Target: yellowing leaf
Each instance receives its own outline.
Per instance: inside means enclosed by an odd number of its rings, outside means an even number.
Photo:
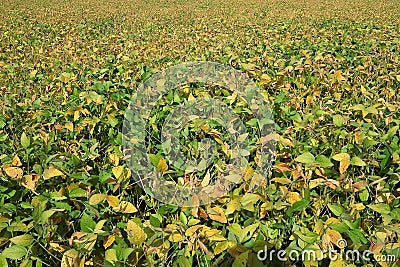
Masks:
[[[64,126],[65,128],[72,132],[73,132],[74,128],[74,126],[72,122],[67,122]]]
[[[350,161],[340,161],[339,170],[341,174],[345,173],[350,164]]]
[[[360,158],[356,156],[354,156],[351,160],[351,162],[350,163],[355,166],[361,166],[359,167],[366,166],[366,163]]]
[[[242,208],[250,211],[254,211],[254,205],[260,198],[260,196],[259,195],[250,193],[246,193],[243,197],[240,203],[241,203]]]
[[[24,148],[28,148],[30,144],[30,140],[28,136],[27,136],[25,132],[23,132],[21,136],[21,144]]]
[[[136,207],[131,203],[126,201],[121,201],[118,206],[114,208],[114,211],[118,212],[127,213],[134,213],[138,211]]]
[[[209,172],[208,170],[202,181],[201,182],[201,186],[205,187],[205,186],[209,185],[209,184],[211,177]]]
[[[34,192],[35,192],[36,186],[37,181],[39,180],[40,176],[36,174],[31,174],[33,175],[25,175],[21,182],[22,185],[27,188]]]
[[[216,206],[212,208],[210,207],[207,208],[207,213],[210,218],[215,221],[217,221],[221,223],[227,223],[227,219],[225,215],[223,209],[218,206]]]
[[[296,202],[301,200],[300,194],[297,192],[289,192],[287,195],[287,201],[291,204],[295,203]]]
[[[122,176],[124,171],[124,167],[122,166],[117,166],[112,168],[112,172],[117,180],[119,180]]]
[[[167,171],[168,170],[168,166],[166,160],[163,158],[161,158],[158,163],[156,168],[157,170],[157,171],[162,173]]]
[[[331,158],[333,159],[340,162],[341,161],[350,161],[350,155],[347,153],[340,153],[335,155]]]
[[[105,194],[95,194],[91,196],[89,200],[89,204],[92,205],[96,205],[100,203],[105,199],[106,199],[107,195]]]
[[[342,240],[342,236],[341,235],[338,231],[330,229],[328,229],[326,233],[329,237],[331,242],[335,245],[339,246],[340,247],[342,246],[339,241]]]
[[[338,82],[339,81],[345,81],[346,79],[342,74],[341,70],[338,70],[334,72],[334,75]]]
[[[241,205],[239,201],[239,199],[234,199],[229,202],[228,201],[227,207],[225,213],[225,215],[228,215],[234,213],[235,211],[239,211],[241,209]]]
[[[105,260],[109,262],[114,264],[114,263],[118,261],[117,254],[116,250],[114,249],[108,249],[107,251],[106,249],[105,256]]]
[[[365,207],[363,203],[358,203],[354,205],[354,208],[359,211],[363,210]]]
[[[17,167],[5,167],[3,169],[7,175],[8,176],[13,179],[21,179],[23,174],[23,170],[21,168]]]
[[[114,154],[109,154],[109,157],[112,162],[113,162],[114,166],[118,166],[119,164],[119,156],[117,154],[113,153]]]
[[[306,152],[302,154],[295,159],[295,161],[306,164],[310,164],[315,162],[315,158],[314,155],[309,152]]]
[[[189,237],[193,235],[196,231],[203,227],[203,225],[196,225],[189,227],[185,232],[185,236]]]
[[[274,178],[271,180],[279,183],[282,184],[290,184],[292,181],[290,179],[286,178]]]
[[[262,74],[260,82],[260,85],[268,84],[271,83],[272,79],[268,74]]]
[[[63,256],[61,262],[61,267],[64,267],[79,266],[79,262],[80,262],[79,258],[79,254],[76,250],[72,249],[67,251],[63,254]]]
[[[104,242],[103,245],[105,249],[106,249],[113,244],[116,238],[114,234],[107,236],[104,238]]]
[[[270,202],[268,201],[264,203],[263,203],[260,208],[260,219],[264,218],[266,215],[268,211],[272,210],[273,206],[274,205]]]
[[[214,254],[217,255],[228,249],[229,245],[228,241],[221,241],[223,242],[218,242],[214,249]]]
[[[22,166],[22,164],[20,158],[19,159],[18,155],[15,155],[13,158],[12,162],[12,166],[14,166],[18,167]]]
[[[177,243],[178,242],[180,242],[184,240],[184,238],[179,232],[175,230],[176,231],[173,231],[170,235],[168,239],[169,241]]]
[[[115,208],[116,207],[117,207],[119,203],[119,199],[115,196],[106,196],[106,199],[109,205]]]
[[[250,225],[246,227],[240,231],[239,240],[240,238],[241,243],[243,243],[247,241],[252,238],[252,237],[259,225],[259,223],[255,223],[255,224]]]
[[[58,176],[62,176],[65,174],[63,173],[54,167],[52,166],[50,167],[49,168],[44,170],[43,177],[45,180]]]
[[[142,243],[146,240],[147,236],[143,229],[135,222],[131,220],[130,219],[127,223],[126,227],[126,231],[128,235],[128,239],[132,244],[137,245]]]
[[[350,161],[350,155],[347,153],[339,153],[332,157],[332,159],[333,159],[340,162],[340,164],[339,169],[341,174],[345,173],[351,162]]]
[[[10,239],[11,242],[17,245],[28,246],[33,242],[34,238],[29,234],[23,234],[25,235],[16,236]]]

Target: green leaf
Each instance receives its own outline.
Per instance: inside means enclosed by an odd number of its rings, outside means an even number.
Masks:
[[[328,207],[334,215],[339,217],[344,211],[345,210],[342,206],[334,204],[328,204]]]
[[[33,241],[34,239],[30,234],[26,234],[24,235],[16,236],[10,239],[11,242],[17,245],[25,246],[29,246]]]
[[[15,260],[20,259],[26,255],[27,254],[27,250],[24,246],[18,245],[14,245],[10,247],[4,249],[1,255],[6,258]]]
[[[391,127],[388,131],[387,134],[386,133],[383,137],[382,135],[382,140],[388,140],[392,138],[393,138],[393,137],[397,132],[399,128],[399,126],[395,126]]]
[[[255,223],[255,224],[250,225],[241,230],[240,233],[239,238],[241,243],[243,243],[247,241],[251,238],[258,227],[259,225],[259,223]]]
[[[43,212],[40,216],[39,221],[39,223],[43,224],[47,223],[48,219],[58,210],[54,209],[50,209],[52,210],[47,210]]]
[[[21,136],[21,144],[24,148],[28,148],[30,145],[30,141],[25,132],[23,132]]]
[[[316,163],[317,163],[323,168],[328,168],[332,166],[333,166],[333,164],[330,160],[330,159],[323,155],[318,155],[316,159]]]
[[[340,127],[344,125],[344,120],[343,116],[342,116],[338,114],[336,115],[335,115],[331,118],[333,118],[333,122],[335,125]]]
[[[192,266],[190,262],[186,257],[182,256],[180,256],[174,264],[173,266],[176,267],[190,267]]]
[[[232,265],[232,267],[246,267],[247,265],[248,260],[249,256],[249,250],[247,250],[236,257]]]
[[[368,206],[368,207],[377,212],[381,214],[389,214],[391,210],[389,205],[387,204],[371,204],[366,206]]]
[[[1,255],[3,254],[0,254],[0,266],[3,267],[8,267],[8,264],[6,258]]]
[[[162,216],[158,214],[151,214],[150,217],[150,224],[155,227],[160,227],[162,222]]]
[[[305,164],[310,164],[315,162],[315,158],[310,152],[306,152],[302,154],[295,159],[295,161]]]
[[[83,232],[92,233],[96,226],[96,224],[92,218],[92,217],[85,213],[81,216],[80,223],[81,231]]]
[[[341,233],[345,233],[350,229],[348,225],[346,223],[342,222],[339,223],[331,224],[328,226],[332,229],[337,231]]]
[[[73,188],[69,193],[69,197],[71,198],[86,197],[88,192],[85,190],[81,188]]]
[[[292,216],[294,211],[302,211],[308,207],[310,203],[311,202],[305,199],[304,199],[299,201],[298,201],[292,204],[292,205],[286,212],[286,213],[288,216]]]
[[[351,159],[350,163],[355,166],[366,166],[367,164],[360,158],[356,156],[355,156]]]
[[[369,193],[367,189],[362,190],[360,193],[359,191],[359,196],[361,201],[367,201],[369,197]]]

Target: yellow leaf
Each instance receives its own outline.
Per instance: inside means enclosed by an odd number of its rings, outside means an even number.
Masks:
[[[19,157],[17,156],[19,155],[15,155],[13,158],[12,162],[12,166],[16,166],[18,167],[22,166],[22,164]]]
[[[103,194],[95,194],[91,196],[89,200],[89,204],[92,205],[96,205],[100,203],[105,199],[106,199],[107,195]]]
[[[205,186],[209,185],[210,179],[211,177],[209,172],[208,170],[205,176],[201,182],[201,186],[205,187]]]
[[[114,154],[109,154],[109,157],[112,162],[113,162],[114,166],[118,166],[119,164],[119,156],[117,154],[113,153]]]
[[[236,245],[237,244],[233,241],[224,241],[217,243],[217,244],[214,249],[214,254],[217,255],[221,253],[226,250],[226,249],[235,247]]]
[[[21,179],[23,174],[23,170],[21,168],[17,167],[5,167],[3,169],[8,176],[13,179]]]
[[[358,203],[354,205],[354,208],[359,211],[363,210],[365,207],[366,206],[362,203]]]
[[[74,126],[72,122],[67,122],[64,126],[65,128],[72,132],[73,132],[74,128]]]
[[[65,174],[63,173],[54,167],[52,166],[50,167],[49,168],[44,170],[43,177],[45,180],[58,176],[62,176]]]
[[[143,243],[146,240],[147,236],[143,229],[135,222],[131,220],[129,220],[126,226],[126,233],[127,231],[129,241],[133,244],[136,245]]]
[[[225,241],[221,242],[217,243],[217,244],[214,249],[214,254],[217,255],[221,253],[227,249],[228,249],[229,246],[228,241]]]
[[[103,245],[105,249],[106,249],[113,244],[116,238],[114,234],[107,236],[104,238],[104,242]]]
[[[61,267],[64,267],[79,266],[79,254],[76,250],[72,249],[67,251],[63,254],[63,255],[61,263]]]
[[[341,234],[337,231],[332,229],[328,229],[326,233],[329,236],[330,240],[333,244],[339,246],[337,247],[341,247],[343,245],[338,242],[342,240],[342,238]]]
[[[108,204],[114,208],[118,206],[119,202],[119,199],[115,196],[106,196],[106,201],[107,199]]]
[[[235,211],[239,211],[241,209],[241,205],[240,204],[239,199],[234,199],[229,202],[228,201],[227,207],[225,213],[227,215],[234,213]]]
[[[166,160],[163,158],[161,158],[158,163],[157,166],[157,171],[162,173],[167,171],[168,170],[168,166]]]
[[[262,74],[261,76],[260,85],[268,84],[272,82],[272,78],[267,74]]]
[[[124,167],[122,166],[117,166],[112,168],[112,172],[117,180],[121,179],[119,178],[122,177],[124,169]]]
[[[291,204],[295,203],[296,202],[301,200],[300,194],[296,192],[289,192],[287,196],[287,201]]]
[[[136,207],[131,203],[126,201],[121,201],[118,206],[114,208],[114,211],[118,212],[127,213],[134,213],[138,211]]]
[[[227,223],[227,219],[225,215],[223,209],[218,206],[216,206],[212,208],[210,207],[207,208],[207,212],[209,216],[212,220],[217,221],[221,223]]]
[[[172,232],[169,237],[169,241],[177,243],[178,242],[180,242],[184,240],[184,238],[179,232],[175,230],[175,231]]]
[[[227,239],[222,235],[221,234],[221,230],[216,229],[212,229],[208,227],[204,227],[202,230],[203,235],[206,236],[209,241],[223,241]]]
[[[253,170],[250,166],[246,166],[245,169],[243,177],[244,182],[245,181],[249,181],[253,175],[254,171]]]
[[[203,227],[203,225],[196,225],[189,227],[185,232],[185,236],[189,237],[193,235],[197,230]]]
[[[345,173],[350,164],[350,155],[347,153],[339,153],[332,157],[332,159],[333,159],[340,162],[339,170],[341,174]]]
[[[40,176],[36,174],[31,174],[33,175],[25,175],[24,178],[21,183],[23,186],[29,189],[34,192],[35,192],[36,186],[37,181],[39,180]]]
[[[340,161],[340,163],[339,170],[341,174],[345,173],[350,164],[350,161]]]
[[[311,59],[309,58],[307,58],[305,62],[305,65],[311,65],[312,63]]]
[[[282,184],[290,184],[292,181],[290,179],[286,178],[274,178],[271,180]]]
[[[328,218],[325,223],[326,225],[340,223],[340,221],[336,218],[330,217],[332,218]]]
[[[273,206],[274,205],[270,202],[268,201],[264,203],[263,203],[260,208],[260,219],[264,218],[266,215],[268,211],[272,210]]]
[[[331,158],[333,159],[340,162],[341,161],[350,161],[350,155],[347,153],[340,153],[335,155]]]
[[[334,72],[334,75],[338,82],[339,81],[345,81],[346,79],[342,74],[341,70],[338,70]]]

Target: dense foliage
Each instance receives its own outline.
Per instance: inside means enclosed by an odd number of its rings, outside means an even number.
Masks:
[[[400,4],[397,0],[379,1],[301,1],[294,3],[273,0],[261,1],[141,1],[129,0],[97,1],[1,0],[0,32],[0,266],[162,266],[261,266],[268,263],[257,260],[257,252],[266,246],[270,249],[312,249],[319,251],[336,246],[338,240],[345,239],[349,249],[372,250],[371,262],[338,260],[304,261],[304,266],[374,266],[374,256],[399,253],[400,193],[397,189],[400,177],[399,110],[400,64]],[[142,191],[132,178],[121,149],[123,115],[132,95],[141,83],[164,68],[182,62],[206,60],[226,64],[246,73],[259,84],[271,104],[277,128],[277,157],[263,194],[248,193],[240,185],[229,195],[210,205],[193,208],[182,208],[157,202]],[[155,137],[169,111],[187,98],[212,95],[229,104],[237,105],[235,112],[246,118],[246,108],[228,91],[199,87],[174,92],[162,99],[152,127]],[[188,134],[182,141],[188,154],[195,148],[199,125],[189,125]],[[172,168],[158,153],[153,163],[162,169]],[[210,124],[213,129],[224,138],[222,127]],[[157,143],[150,143],[149,152],[153,153]],[[393,263],[380,261],[380,266],[389,266]],[[250,131],[253,126],[250,119],[246,125]]]

